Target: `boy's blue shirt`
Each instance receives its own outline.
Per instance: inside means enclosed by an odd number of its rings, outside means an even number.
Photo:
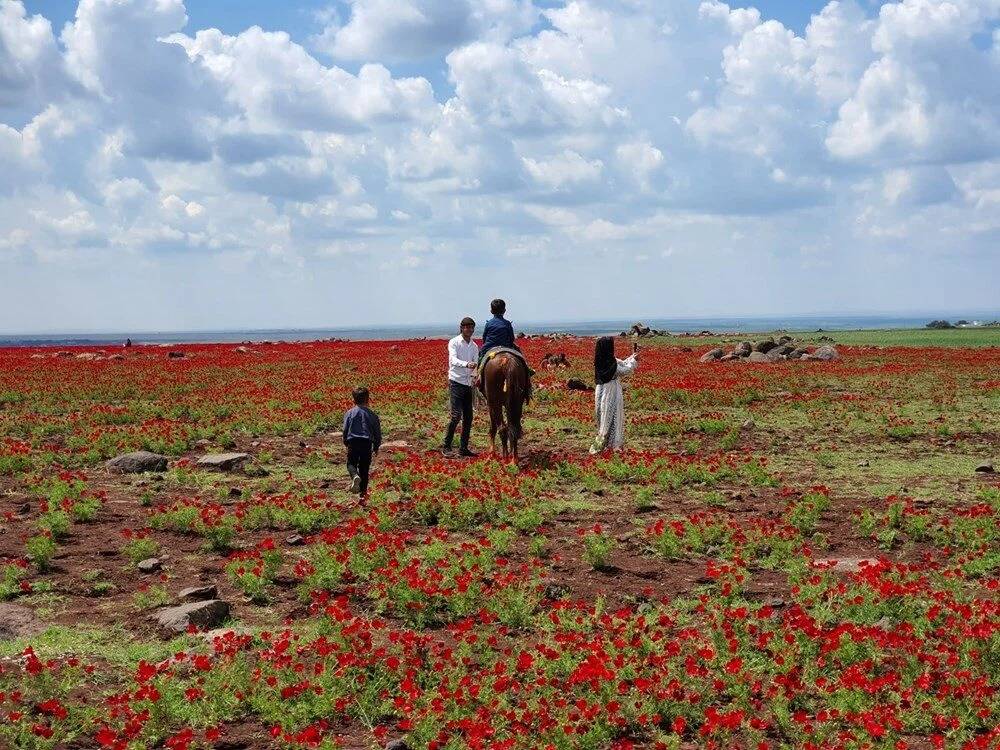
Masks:
[[[507,347],[516,348],[513,327],[509,321],[502,317],[495,316],[486,322],[483,331],[482,345],[480,348],[480,357],[488,350],[497,347]]]
[[[382,439],[381,429],[379,417],[369,408],[365,406],[355,406],[346,412],[343,423],[343,441],[345,445],[349,439],[363,439],[370,440],[375,451],[379,449]]]

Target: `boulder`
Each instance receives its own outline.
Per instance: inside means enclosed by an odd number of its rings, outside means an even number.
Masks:
[[[161,567],[161,561],[157,558],[149,558],[139,562],[137,565],[138,571],[145,573],[152,573],[158,571]]]
[[[827,361],[839,360],[839,353],[835,347],[831,345],[825,345],[818,348],[812,353],[811,358],[816,360]]]
[[[0,642],[4,641],[30,637],[38,634],[46,630],[46,625],[38,619],[32,609],[8,603],[0,603]]]
[[[726,362],[736,360],[740,358],[733,352],[724,354],[722,357],[720,357],[718,361],[722,362]]]
[[[778,345],[771,339],[765,339],[758,342],[753,345],[753,352],[766,353],[775,348]]]
[[[168,359],[183,359],[187,356],[185,352],[181,351],[172,351],[168,352]]]
[[[758,351],[752,351],[746,361],[753,363],[768,363],[771,361],[766,354]]]
[[[137,451],[120,455],[106,462],[106,466],[109,470],[118,473],[164,472],[167,468],[168,457],[147,451]]]
[[[305,540],[303,536],[299,534],[294,534],[287,537],[285,541],[287,545],[292,546],[300,546],[305,544]]]
[[[572,378],[567,381],[566,387],[570,390],[581,391],[591,391],[594,389],[583,381],[575,378]]]
[[[699,359],[700,362],[705,363],[718,360],[723,357],[724,353],[723,349],[719,348],[713,348],[702,355]]]
[[[250,458],[249,454],[236,452],[230,452],[232,453],[208,454],[199,458],[196,464],[197,467],[217,471],[230,471],[238,466]]]
[[[975,467],[974,471],[978,473],[988,473],[990,474],[995,473],[995,469],[993,463],[988,461],[984,461]]]
[[[201,586],[185,588],[178,593],[178,599],[182,601],[200,601],[216,599],[218,595],[216,584],[210,584]]]
[[[202,630],[218,627],[229,617],[230,609],[229,604],[216,598],[204,601],[198,601],[158,610],[153,616],[158,625],[165,631],[172,634],[180,634],[186,632],[191,625]]]
[[[775,347],[769,351],[764,355],[769,362],[778,362],[786,359],[786,357],[781,351],[781,347]]]
[[[792,341],[791,337],[787,335],[782,335],[778,340],[777,344],[781,345],[786,344]]]
[[[735,354],[740,357],[744,357],[748,356],[753,350],[753,345],[748,341],[744,341],[737,345],[737,346],[734,350]]]

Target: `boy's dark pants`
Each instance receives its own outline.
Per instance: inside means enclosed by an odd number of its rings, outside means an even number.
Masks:
[[[370,468],[373,449],[371,440],[360,438],[352,438],[347,441],[347,470],[352,479],[356,476],[360,476],[360,495],[367,495]]]
[[[452,446],[455,431],[459,421],[462,421],[462,430],[460,438],[460,450],[467,450],[473,418],[473,388],[469,386],[449,380],[449,392],[451,416],[444,442],[444,448],[450,450]]]

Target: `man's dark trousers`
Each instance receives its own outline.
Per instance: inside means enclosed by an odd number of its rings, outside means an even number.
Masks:
[[[460,450],[467,451],[473,418],[473,388],[449,379],[449,394],[451,415],[444,443],[444,448],[449,451],[452,447],[454,434],[459,421],[462,421],[462,430],[460,438]]]
[[[367,494],[369,481],[369,475],[373,448],[371,440],[360,438],[352,438],[347,441],[347,466],[348,472],[352,479],[356,476],[360,476],[360,494],[363,496]]]

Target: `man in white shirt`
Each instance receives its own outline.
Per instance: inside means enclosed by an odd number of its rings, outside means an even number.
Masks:
[[[465,317],[460,324],[460,334],[448,341],[448,362],[449,396],[451,415],[442,450],[446,455],[451,453],[455,430],[460,419],[462,423],[459,455],[473,458],[476,454],[469,450],[469,440],[473,416],[473,378],[476,370],[479,347],[472,338],[476,323],[471,317]]]

